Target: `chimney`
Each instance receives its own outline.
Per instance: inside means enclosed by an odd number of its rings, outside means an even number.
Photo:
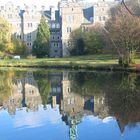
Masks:
[[[55,7],[54,6],[50,6],[50,10],[51,20],[55,20]]]

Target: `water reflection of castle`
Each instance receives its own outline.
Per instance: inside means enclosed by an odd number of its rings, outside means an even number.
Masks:
[[[103,97],[83,97],[78,94],[72,92],[71,82],[68,77],[68,72],[62,72],[64,73],[59,72],[61,73],[51,73],[50,76],[51,87],[50,94],[47,102],[51,104],[54,109],[58,103],[59,106],[60,104],[60,110],[62,115],[69,115],[73,116],[79,114],[80,116],[80,114],[84,115],[85,114],[90,115],[94,113],[95,114],[99,115],[102,108],[102,106],[104,99]],[[27,72],[26,76],[24,78],[15,80],[14,84],[13,82],[12,84],[12,88],[11,93],[7,100],[3,100],[3,108],[8,110],[9,114],[14,114],[16,113],[16,109],[22,109],[22,107],[27,107],[27,110],[31,110],[34,111],[38,110],[38,106],[42,104],[41,97],[40,95],[38,86],[36,81],[35,80],[32,72]]]
[[[38,89],[37,84],[34,79],[33,74],[32,72],[28,72],[24,78],[23,79],[19,79],[15,81],[16,82],[12,84],[12,88],[11,93],[8,99],[8,100],[3,101],[3,108],[8,110],[9,114],[14,115],[15,115],[16,111],[16,109],[23,109],[21,108],[26,107],[28,112],[29,108],[30,110],[34,111],[38,109],[38,105],[42,104],[41,103],[41,99],[40,94]]]
[[[60,108],[62,116],[62,120],[65,121],[66,124],[69,125],[70,128],[69,135],[71,139],[72,140],[76,139],[77,135],[77,123],[78,125],[81,121],[83,116],[88,115],[103,115],[103,117],[108,116],[108,114],[102,114],[102,112],[100,112],[100,109],[104,107],[104,99],[101,95],[101,97],[89,96],[86,97],[82,96],[78,95],[80,94],[75,93],[72,91],[71,82],[68,77],[68,73],[66,72],[63,73],[62,90],[62,96]],[[105,112],[107,113],[107,109]]]
[[[69,127],[69,135],[72,140],[76,139],[77,135],[77,126],[82,120],[83,116],[88,115],[92,115],[96,116],[96,115],[103,119],[104,118],[109,116],[108,106],[105,103],[105,98],[103,94],[101,95],[95,96],[97,95],[91,96],[82,96],[78,94],[73,92],[71,82],[71,80],[69,80],[69,73],[65,71],[66,72],[54,72],[49,74],[50,83],[50,93],[48,97],[48,104],[51,104],[54,109],[58,104],[60,109],[60,113],[62,114],[62,119]],[[39,92],[39,89],[36,81],[35,80],[32,72],[28,72],[24,78],[15,81],[12,85],[12,89],[11,94],[8,99],[9,100],[3,101],[3,108],[8,110],[9,114],[13,115],[16,113],[16,109],[21,109],[26,106],[26,111],[37,111],[40,105],[42,104],[41,95]],[[119,125],[121,130],[123,130],[124,126]]]

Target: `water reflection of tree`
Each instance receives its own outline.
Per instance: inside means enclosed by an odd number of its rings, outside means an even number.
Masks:
[[[5,73],[0,71],[0,105],[2,105],[4,100],[6,100],[10,94],[11,88],[12,88],[10,82],[11,84],[10,80],[11,82],[11,79],[6,77],[10,77],[8,75],[8,73]]]
[[[25,107],[29,108],[34,111],[38,110],[38,105],[40,105],[41,104],[40,99],[42,99],[42,101],[45,108],[48,101],[48,96],[50,92],[51,87],[49,78],[48,77],[48,71],[31,71],[17,70],[9,69],[7,70],[0,70],[0,107],[3,108],[7,109],[10,114],[14,115],[16,110],[16,108]],[[39,87],[39,92],[38,90]],[[40,97],[41,94],[41,98]]]
[[[117,117],[115,118],[120,121],[120,123],[125,125],[131,123],[131,127],[133,123],[140,121],[140,108],[139,110],[140,102],[140,95],[139,88],[140,88],[138,84],[140,80],[140,76],[139,78],[136,74],[116,73],[96,73],[89,72],[91,73],[71,73],[71,83],[73,92],[85,96],[104,96],[105,94],[105,100],[104,105],[108,107],[109,111],[109,115]]]
[[[139,122],[140,120],[140,108],[139,110],[140,102],[140,95],[139,88],[137,85],[137,78],[136,74],[122,74],[122,78],[120,79],[120,83],[117,88],[114,88],[114,86],[111,86],[106,92],[106,100],[107,104],[109,107],[109,113],[117,118],[121,123],[125,125],[131,123]]]
[[[23,72],[20,72],[20,73],[17,71],[15,71],[11,69],[7,70],[0,70],[0,102],[2,105],[2,102],[8,99],[8,98],[11,94],[13,86],[13,83],[16,81],[13,79],[19,79],[19,78],[24,76]]]
[[[80,72],[82,73],[78,72],[80,73],[70,73],[71,76],[68,77],[71,77],[71,83],[72,89],[74,93],[79,93],[77,94],[88,96],[86,95],[92,96],[96,95],[98,96],[99,94],[103,94],[108,87],[109,87],[108,84],[109,82],[112,85],[116,85],[116,87],[119,83],[119,81],[117,79],[119,78],[120,74],[111,73],[105,72],[106,73],[91,72]]]
[[[47,71],[41,72],[43,71],[38,71],[34,72],[34,75],[35,79],[37,82],[40,94],[42,99],[42,103],[44,106],[45,109],[48,102],[48,97],[50,93],[51,88],[51,84],[49,78],[49,72]]]

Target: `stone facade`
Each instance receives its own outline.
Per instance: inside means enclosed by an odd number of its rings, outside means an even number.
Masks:
[[[83,7],[83,4],[76,2],[64,2],[62,1],[59,6],[59,8],[61,12],[62,24],[61,26],[62,30],[61,29],[62,33],[62,48],[63,56],[68,56],[69,54],[69,52],[67,48],[68,48],[69,44],[68,40],[69,40],[70,33],[74,30],[80,27],[81,24],[83,20],[83,15],[82,11]]]
[[[35,41],[37,32],[37,29],[40,22],[41,17],[41,13],[37,10],[36,6],[32,5],[31,7],[25,6],[25,11],[23,15],[23,21],[24,19],[23,24],[23,34],[24,36],[23,41],[25,42],[29,49],[32,49],[33,42]]]
[[[62,55],[62,50],[61,35],[61,20],[59,10],[55,10],[54,7],[53,8],[51,5],[50,10],[46,11],[44,11],[44,15],[46,16],[48,23],[50,31],[50,57],[61,57]]]
[[[74,30],[81,27],[83,28],[83,31],[88,31],[90,27],[95,25],[97,23],[104,25],[107,20],[109,17],[109,12],[108,14],[109,8],[111,6],[104,1],[96,3],[89,4],[89,3],[84,2],[84,0],[62,0],[59,5],[60,12],[62,21],[62,48],[63,56],[67,56],[69,55],[68,46],[69,48],[69,43],[70,33]]]
[[[28,46],[29,50],[31,50],[33,43],[36,38],[36,36],[38,25],[40,22],[41,17],[41,13],[37,10],[37,7],[33,5],[29,7],[30,6],[25,5],[24,8],[22,8],[19,6],[14,6],[13,3],[9,2],[3,6],[0,6],[0,16],[6,19],[12,26],[12,33],[16,38],[21,40],[22,41]]]

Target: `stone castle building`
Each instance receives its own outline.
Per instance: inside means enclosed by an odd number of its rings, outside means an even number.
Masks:
[[[37,10],[36,6],[30,6],[24,5],[24,10],[19,6],[15,7],[15,6],[12,2],[8,2],[8,3],[4,5],[0,5],[0,16],[4,18],[11,24],[12,28],[12,34],[18,39],[22,41],[26,44],[29,49],[30,50],[31,50],[33,43],[36,38],[36,36],[38,25],[40,22],[41,15]]]
[[[52,5],[49,10],[45,9],[43,5],[41,9],[40,8],[39,10],[37,6],[33,5],[30,6],[24,5],[24,9],[19,6],[12,5],[14,4],[10,2],[4,5],[0,5],[0,16],[6,19],[12,26],[12,34],[18,39],[19,39],[25,43],[31,52],[33,44],[34,40],[35,42],[38,27],[42,15],[46,16],[46,22],[48,22],[48,24],[50,31],[50,57],[55,57],[68,56],[69,54],[68,48],[69,46],[69,40],[71,32],[80,27],[85,31],[89,31],[90,27],[94,26],[97,22],[98,23],[102,25],[107,21],[109,17],[109,13],[108,12],[110,7],[108,3],[107,3],[103,0],[97,3],[87,3],[86,0],[61,0],[58,4],[58,10],[55,10],[55,9]]]
[[[16,6],[11,2],[9,2],[4,5],[0,5],[0,17],[4,18],[5,19],[11,24],[12,28],[12,34],[18,39],[22,41],[26,44],[29,49],[29,52],[31,52],[34,41],[35,41],[37,32],[38,26],[40,23],[41,16],[44,15],[46,18],[46,22],[48,22],[48,25],[50,29],[50,35],[51,33],[50,42],[50,57],[60,57],[62,54],[61,46],[62,48],[61,41],[61,27],[60,22],[61,24],[59,11],[54,9],[54,7],[50,7],[50,10],[46,11],[44,7],[42,5],[42,8],[40,10],[37,6],[33,5],[29,5],[31,6],[24,5],[24,7]]]
[[[81,27],[83,30],[84,31],[89,31],[89,28],[93,26],[97,23],[103,25],[104,25],[107,20],[109,17],[109,12],[108,14],[109,9],[109,5],[104,1],[103,1],[96,3],[87,3],[83,0],[61,0],[59,7],[61,15],[62,25],[61,24],[62,32],[62,50],[63,56],[68,56],[69,54],[68,48],[69,46],[69,40],[71,32],[75,30],[76,29]]]

